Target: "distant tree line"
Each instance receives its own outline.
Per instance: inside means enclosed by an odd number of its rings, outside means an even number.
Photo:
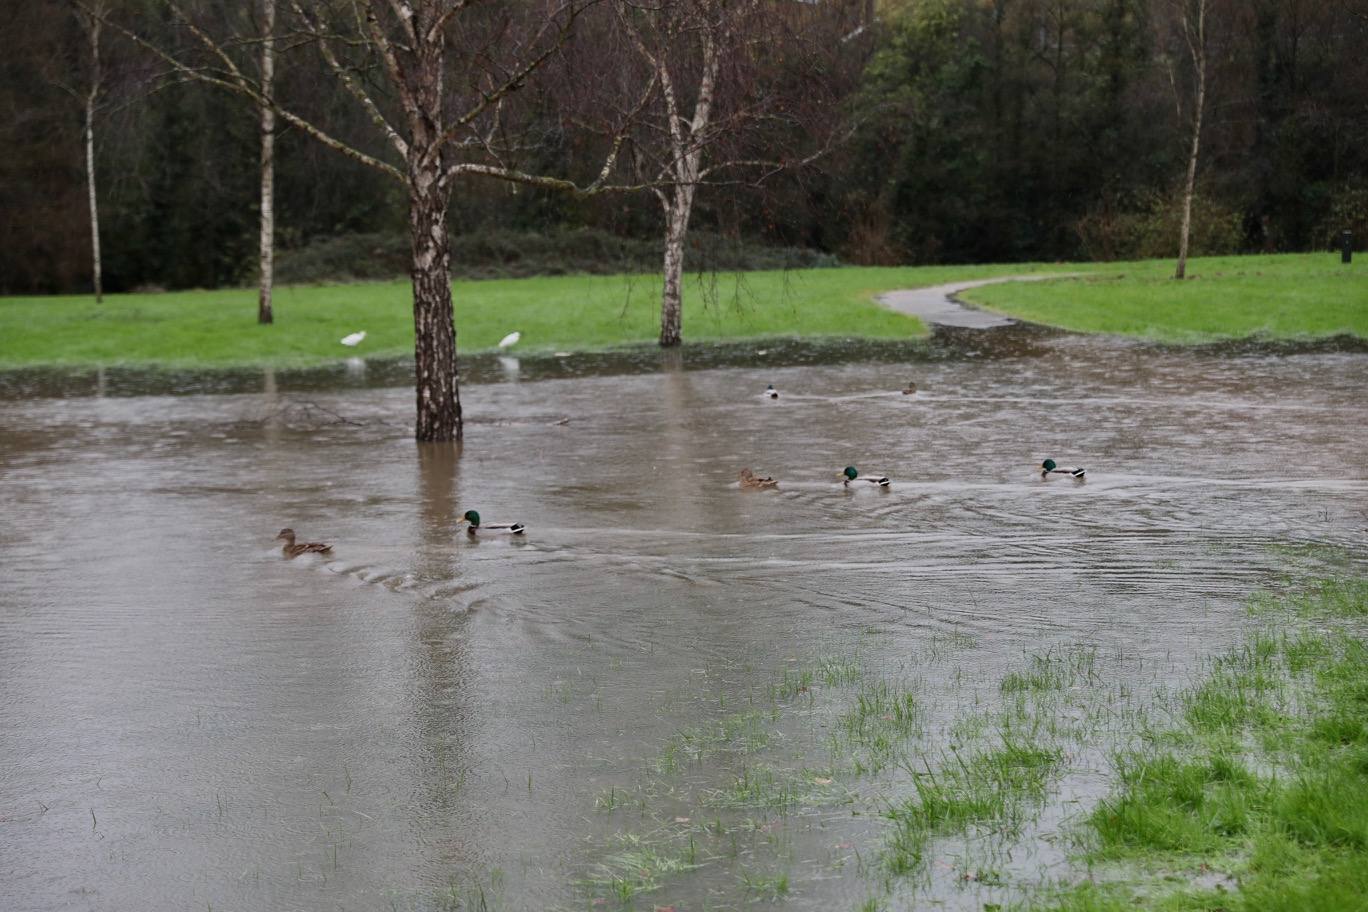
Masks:
[[[820,102],[841,116],[840,142],[804,166],[757,187],[749,177],[690,199],[692,222],[707,238],[810,249],[857,264],[1175,257],[1191,136],[1196,72],[1177,25],[1184,0],[910,0],[881,4],[872,23],[829,38],[851,48],[838,65],[854,68],[821,81]],[[70,0],[0,0],[0,293],[74,292],[92,289],[90,207],[86,176],[86,120],[93,117],[105,291],[248,284],[258,265],[260,111],[212,86],[184,78],[107,27],[100,38],[99,95],[90,94],[90,22]],[[1291,251],[1324,248],[1343,227],[1368,236],[1368,3],[1363,0],[1210,0],[1205,114],[1192,210],[1192,252]],[[400,184],[276,121],[274,186],[276,245],[286,276],[291,258],[350,235],[403,240],[408,232],[408,201]],[[537,235],[584,247],[582,229],[664,247],[661,210],[680,218],[679,183],[665,200],[650,192],[581,198],[547,189],[458,177],[446,224],[455,237]],[[604,160],[606,131],[553,84],[530,87],[518,110],[526,169],[592,175]],[[385,152],[361,109],[336,80],[321,78],[319,60],[288,53],[298,35],[280,34],[274,92],[372,155]],[[654,57],[671,42],[670,23],[642,20],[640,12],[623,38],[644,42],[623,65],[634,81],[650,80]],[[188,41],[162,3],[112,3],[172,47]],[[190,4],[234,35],[254,32],[256,4]],[[756,116],[800,103],[812,74],[794,65],[788,83],[770,83]],[[727,148],[727,155],[777,161],[788,155],[790,122],[746,147]],[[654,164],[644,155],[624,168],[682,163],[664,146]],[[603,21],[583,40],[607,41]],[[495,261],[474,271],[497,274]]]

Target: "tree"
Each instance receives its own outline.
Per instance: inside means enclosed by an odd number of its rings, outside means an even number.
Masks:
[[[1194,79],[1190,142],[1183,196],[1178,260],[1174,277],[1180,280],[1185,278],[1190,236],[1192,207],[1200,147],[1203,118],[1206,103],[1208,50],[1207,41],[1207,24],[1208,0],[1178,0],[1177,15],[1183,38],[1191,59]]]
[[[539,8],[537,4],[488,5],[459,0],[362,0],[345,4],[328,0],[291,0],[299,46],[316,47],[331,76],[366,113],[382,148],[369,151],[364,140],[337,135],[278,98],[238,57],[252,41],[241,35],[211,35],[178,0],[165,0],[166,7],[187,34],[191,49],[169,48],[130,25],[121,30],[184,77],[211,84],[271,108],[281,120],[321,143],[400,182],[407,191],[415,333],[416,439],[422,442],[454,442],[464,435],[452,304],[447,209],[455,184],[467,177],[489,178],[583,195],[636,188],[608,184],[625,135],[617,134],[600,169],[586,182],[524,171],[516,161],[530,146],[516,123],[518,94],[568,39],[575,21],[594,0],[555,0]],[[373,90],[372,75],[384,92]]]
[[[811,10],[749,0],[677,0],[667,3],[612,0],[616,24],[636,56],[636,67],[623,67],[630,84],[648,86],[632,112],[632,149],[640,183],[650,185],[661,206],[665,226],[660,346],[675,347],[682,342],[682,281],[686,240],[699,189],[704,185],[737,181],[745,173],[753,184],[812,161],[832,147],[840,120],[834,119],[832,55],[842,50],[840,24],[847,21],[841,4],[824,4]],[[785,153],[777,156],[764,146],[778,134]],[[787,151],[806,148],[806,156]]]
[[[95,153],[94,124],[97,107],[103,87],[103,74],[101,58],[101,33],[108,6],[106,0],[94,0],[89,7],[77,6],[76,16],[86,41],[87,63],[87,80],[82,92],[71,91],[81,99],[83,107],[83,131],[85,168],[91,239],[91,274],[96,303],[102,303],[103,285]]]
[[[271,102],[274,97],[274,76],[276,0],[263,0],[262,14],[261,61],[260,69],[263,100],[259,103],[261,147],[260,174],[259,298],[258,319],[259,324],[273,324],[274,206],[274,174],[275,112]]]

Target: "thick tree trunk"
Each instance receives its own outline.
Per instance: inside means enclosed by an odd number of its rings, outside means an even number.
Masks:
[[[676,347],[682,344],[682,288],[685,245],[690,222],[695,186],[680,185],[667,195],[661,195],[666,223],[663,290],[662,294],[660,346],[664,348]]]
[[[687,234],[688,213],[677,202],[666,209],[667,226],[665,239],[663,292],[662,293],[660,347],[667,348],[679,346],[682,342],[682,286],[685,238]]]
[[[259,301],[258,324],[273,324],[273,257],[274,235],[273,193],[274,171],[274,134],[275,112],[268,102],[260,105],[261,158],[260,167]],[[263,32],[261,69],[263,94],[268,101],[273,93],[275,0],[263,0]]]
[[[95,92],[93,88],[87,98],[85,109],[85,150],[91,235],[93,289],[97,303],[102,303],[102,265],[97,197],[93,129]]]
[[[1206,64],[1205,25],[1206,0],[1198,0],[1198,18],[1194,44],[1189,32],[1189,39],[1193,52],[1196,80],[1196,88],[1191,145],[1184,190],[1179,254],[1174,278],[1180,280],[1185,278],[1189,249],[1192,205],[1195,192],[1195,181],[1199,157],[1200,141],[1204,110],[1206,87]]]
[[[440,185],[438,168],[430,166],[412,175],[410,205],[410,225],[413,264],[411,276],[414,305],[417,414],[415,436],[419,442],[447,442],[461,440],[463,433],[461,404],[459,396],[456,342],[449,272],[450,254],[446,223],[446,192]]]

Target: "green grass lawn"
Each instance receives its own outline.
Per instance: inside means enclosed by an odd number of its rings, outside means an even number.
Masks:
[[[413,348],[412,303],[408,282],[278,288],[275,297],[275,325],[256,325],[256,292],[250,289],[109,295],[101,306],[88,297],[0,298],[0,367],[134,364],[166,366],[314,365],[354,355],[372,357],[411,355]],[[872,298],[882,291],[984,276],[1038,271],[1039,267],[1018,265],[912,268],[850,268],[687,277],[683,333],[688,341],[788,336],[916,337],[928,332],[920,321],[883,309]],[[508,331],[522,332],[518,351],[587,350],[654,341],[658,334],[660,281],[658,276],[574,276],[453,282],[458,345],[465,352],[491,349]],[[338,339],[360,329],[369,335],[356,350],[343,348]]]
[[[1233,338],[1261,337],[1274,339],[1315,338],[1344,334],[1368,338],[1368,265],[1361,261],[1347,266],[1330,254],[1206,258],[1190,261],[1187,281],[1172,280],[1173,261],[1092,265],[1085,277],[1051,282],[977,288],[962,296],[969,302],[1021,319],[1081,332],[1119,334],[1166,342],[1202,342]]]
[[[968,299],[1016,317],[1082,331],[1123,333],[1178,342],[1249,336],[1314,337],[1346,332],[1368,338],[1368,281],[1361,266],[1344,267],[1329,255],[1201,259],[1192,262],[1193,279],[1182,284],[1168,279],[1171,263],[855,268],[690,276],[686,284],[684,331],[687,342],[783,336],[909,338],[927,333],[918,320],[884,310],[873,299],[880,292],[974,278],[1048,271],[1084,271],[1088,278],[979,289]],[[371,358],[411,354],[413,334],[408,282],[279,288],[276,297],[276,324],[265,328],[255,324],[255,292],[251,289],[112,295],[100,306],[87,297],[0,298],[0,367],[127,365],[221,367],[251,365],[304,366],[331,362],[355,354]],[[518,351],[585,350],[652,342],[658,333],[658,276],[571,276],[454,283],[455,313],[461,351],[487,350],[511,330],[524,334]],[[369,334],[358,350],[345,349],[337,340],[359,329]]]

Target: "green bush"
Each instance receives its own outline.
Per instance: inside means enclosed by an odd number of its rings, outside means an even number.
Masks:
[[[1077,221],[1076,228],[1086,256],[1095,261],[1172,258],[1178,255],[1182,216],[1182,195],[1176,192],[1170,195],[1148,194],[1129,204],[1109,201]],[[1242,246],[1241,218],[1238,212],[1211,198],[1198,193],[1193,198],[1189,255],[1194,257],[1227,255],[1239,252]]]

